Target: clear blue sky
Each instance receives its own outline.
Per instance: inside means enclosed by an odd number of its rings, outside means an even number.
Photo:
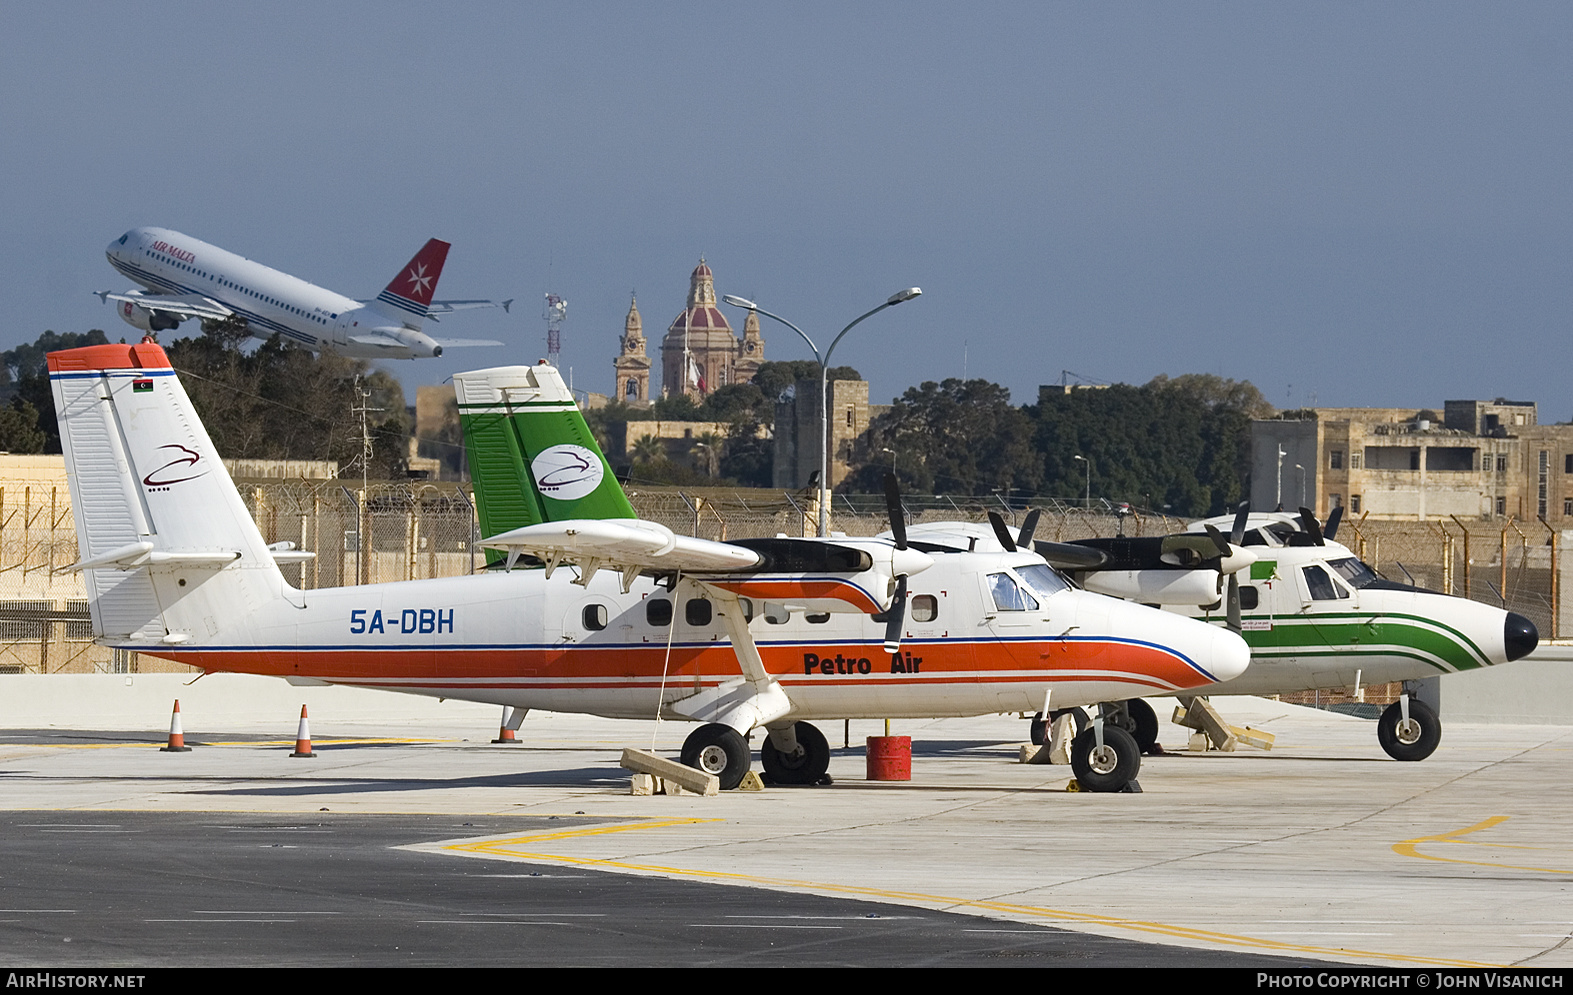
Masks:
[[[102,257],[106,243],[137,224],[172,227],[352,296],[373,296],[430,235],[454,243],[438,296],[518,297],[513,316],[471,311],[443,322],[441,333],[510,343],[391,367],[411,389],[464,368],[532,361],[545,353],[541,295],[550,287],[570,299],[562,359],[580,388],[606,391],[630,290],[636,289],[652,347],[682,305],[689,272],[703,252],[722,292],[750,296],[824,338],[898,288],[919,284],[926,294],[857,328],[835,356],[867,375],[879,401],[923,380],[968,373],[1005,384],[1022,403],[1065,370],[1139,384],[1160,373],[1210,372],[1253,381],[1277,404],[1433,406],[1448,398],[1508,396],[1539,401],[1544,421],[1570,419],[1570,281],[1573,277],[1573,4],[554,3],[0,4],[0,144],[7,309],[0,349],[48,329],[134,335],[91,291],[127,288]],[[795,335],[766,323],[769,358],[805,357]]]

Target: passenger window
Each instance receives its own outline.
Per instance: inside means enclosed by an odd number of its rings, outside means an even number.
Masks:
[[[911,609],[911,617],[914,622],[931,622],[937,618],[937,597],[932,595],[917,595],[912,598]]]
[[[829,622],[830,618],[830,613],[805,613],[805,620],[812,624],[824,624]]]
[[[755,614],[754,604],[750,598],[740,598],[739,600],[745,619],[745,623],[751,622]]]
[[[784,625],[790,620],[790,613],[785,606],[766,602],[765,606],[764,617],[767,623],[773,625]]]
[[[605,629],[608,623],[608,614],[607,607],[602,604],[587,604],[582,611],[583,628],[589,631],[599,631]]]
[[[685,620],[689,626],[708,626],[712,619],[712,603],[705,599],[689,599],[685,605]]]
[[[1240,586],[1239,591],[1240,603],[1242,610],[1253,610],[1257,608],[1259,604],[1259,589],[1253,586]]]
[[[673,617],[672,604],[669,600],[662,598],[648,598],[646,602],[646,613],[647,623],[654,627],[665,627],[670,625]]]

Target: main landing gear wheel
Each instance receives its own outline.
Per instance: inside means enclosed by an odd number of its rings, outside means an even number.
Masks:
[[[685,741],[680,756],[682,764],[718,776],[721,790],[730,790],[737,787],[750,768],[751,756],[748,741],[734,729],[723,724],[711,723],[702,726],[692,732]]]
[[[1420,761],[1431,755],[1439,745],[1441,734],[1440,720],[1430,707],[1411,697],[1408,702],[1408,721],[1403,718],[1401,703],[1396,702],[1385,709],[1379,720],[1377,730],[1379,743],[1388,755],[1398,761]]]
[[[1152,753],[1157,742],[1159,731],[1159,721],[1154,709],[1143,698],[1125,700],[1128,723],[1122,724],[1123,728],[1133,736],[1143,754]]]
[[[1095,729],[1088,729],[1073,740],[1071,747],[1071,762],[1074,774],[1084,790],[1095,792],[1121,792],[1135,779],[1140,767],[1141,752],[1133,736],[1119,727],[1105,723],[1102,728],[1103,746],[1097,746]]]
[[[1075,729],[1078,735],[1088,727],[1090,719],[1085,709],[1079,707],[1070,709],[1054,710],[1049,713],[1049,717],[1046,722],[1042,713],[1036,713],[1031,721],[1030,731],[1031,743],[1041,746],[1047,741],[1049,726],[1062,715],[1068,714],[1072,716]]]
[[[767,735],[760,748],[761,765],[772,782],[784,785],[812,785],[820,782],[827,772],[831,756],[831,750],[823,733],[811,724],[802,721],[795,723],[793,731],[797,741],[797,752],[787,753],[776,748]]]

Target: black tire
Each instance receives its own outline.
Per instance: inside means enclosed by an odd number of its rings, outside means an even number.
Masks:
[[[1048,724],[1045,719],[1042,712],[1037,712],[1030,721],[1030,740],[1033,745],[1040,746],[1044,744],[1048,736]]]
[[[1143,755],[1151,753],[1158,740],[1159,728],[1159,720],[1153,708],[1143,699],[1130,699],[1125,702],[1131,725],[1128,730],[1135,739]]]
[[[682,764],[718,776],[721,790],[731,790],[739,785],[751,766],[751,754],[747,740],[735,730],[723,724],[712,723],[701,726],[687,737],[680,755]]]
[[[1410,724],[1407,728],[1401,726],[1402,719],[1401,704],[1396,702],[1383,711],[1378,723],[1377,732],[1379,742],[1384,751],[1395,760],[1411,762],[1426,759],[1437,749],[1441,738],[1441,723],[1435,712],[1428,706],[1411,697],[1408,704]]]
[[[784,753],[776,748],[767,735],[760,749],[760,758],[765,772],[774,783],[788,785],[810,785],[818,783],[827,772],[831,756],[831,750],[823,733],[808,722],[796,722],[794,730],[799,750],[793,754]]]
[[[1117,726],[1105,723],[1102,728],[1104,747],[1102,751],[1096,751],[1096,730],[1089,729],[1076,737],[1071,746],[1071,764],[1077,780],[1084,790],[1095,792],[1121,792],[1136,778],[1140,768],[1141,753],[1133,736]]]

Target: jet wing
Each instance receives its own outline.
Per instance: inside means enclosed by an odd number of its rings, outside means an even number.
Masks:
[[[505,343],[497,340],[467,339],[455,339],[443,338],[432,340],[445,349],[457,347],[477,347],[500,346]]]
[[[204,296],[192,294],[182,295],[129,294],[100,292],[101,299],[132,303],[148,310],[169,312],[184,318],[194,317],[215,320],[224,320],[233,316],[234,312],[222,304]]]

